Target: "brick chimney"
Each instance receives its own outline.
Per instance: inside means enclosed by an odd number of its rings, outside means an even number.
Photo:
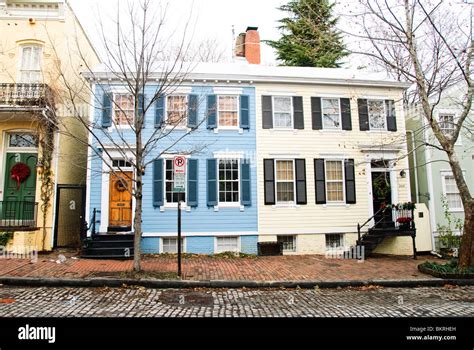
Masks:
[[[250,64],[260,64],[261,62],[260,38],[258,30],[258,27],[248,27],[245,33],[241,33],[237,38],[236,43],[235,53],[236,57],[245,57]]]

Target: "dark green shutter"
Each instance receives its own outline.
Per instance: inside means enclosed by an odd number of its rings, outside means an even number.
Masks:
[[[262,125],[263,129],[272,129],[273,127],[273,118],[272,101],[272,97],[270,96],[262,96],[262,118],[263,116]]]
[[[165,96],[160,95],[156,100],[155,105],[155,128],[161,128],[163,123],[164,119]]]
[[[355,176],[355,168],[354,159],[349,159],[344,162],[345,168],[345,177],[346,199],[346,203],[350,204],[354,204],[356,203],[356,199]]]
[[[188,206],[193,207],[198,207],[198,159],[188,159],[188,179],[187,198],[187,202]]]
[[[370,129],[369,126],[369,121],[368,108],[367,99],[358,99],[358,104],[359,122],[360,130],[363,131],[367,131]]]
[[[245,206],[250,206],[251,204],[251,192],[250,165],[250,161],[248,160],[243,160],[241,164],[241,204]]]
[[[111,126],[112,124],[112,101],[111,97],[108,93],[104,93],[103,98],[102,120],[102,126],[103,128],[107,128]]]
[[[198,125],[198,113],[197,115],[198,107],[198,96],[196,95],[189,95],[188,108],[188,124],[187,122],[188,127],[193,129],[197,127]]]
[[[163,193],[164,189],[163,176],[164,171],[163,170],[163,159],[155,159],[153,163],[153,207],[161,207],[164,203],[164,197]]]
[[[217,96],[215,95],[208,95],[207,100],[207,128],[209,129],[213,129],[217,128]]]
[[[215,159],[208,159],[207,162],[207,205],[210,206],[215,206],[218,204],[217,197],[217,160]]]
[[[312,120],[312,129],[315,130],[321,130],[322,128],[322,115],[321,102],[321,98],[319,97],[311,97]]]
[[[351,114],[351,110],[350,99],[348,98],[342,98],[340,99],[342,126],[342,130],[352,130]]]
[[[386,107],[387,119],[387,130],[390,131],[397,131],[396,113],[395,108],[395,102],[392,100],[386,100],[385,103]]]
[[[265,205],[272,205],[276,203],[275,196],[275,186],[274,159],[264,159],[264,199]]]
[[[296,203],[299,204],[307,204],[307,200],[306,177],[306,170],[305,159],[296,159],[295,161],[296,177]]]
[[[315,159],[314,162],[315,183],[316,195],[316,204],[326,204],[326,198],[325,175],[325,163],[324,159]]]
[[[303,102],[303,98],[300,96],[294,96],[293,99],[293,107],[294,129],[304,129],[304,119]]]
[[[241,95],[240,98],[240,128],[244,129],[248,129],[250,128],[249,111],[249,96],[245,95]]]

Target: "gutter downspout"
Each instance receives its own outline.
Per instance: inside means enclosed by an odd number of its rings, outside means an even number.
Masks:
[[[412,149],[413,160],[414,170],[415,190],[416,203],[420,202],[418,178],[417,155],[415,140],[414,134],[413,130],[406,130],[406,133],[411,135]]]

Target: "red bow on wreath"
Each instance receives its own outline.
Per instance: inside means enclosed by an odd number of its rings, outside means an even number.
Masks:
[[[30,175],[31,172],[29,166],[24,163],[16,163],[12,168],[10,174],[11,174],[11,178],[17,182],[17,186],[18,190],[20,188],[20,184],[24,182]]]

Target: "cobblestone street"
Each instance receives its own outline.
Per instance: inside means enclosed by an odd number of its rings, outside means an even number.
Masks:
[[[22,288],[4,287],[0,288],[0,317],[173,317],[340,317],[401,317],[418,316],[423,317],[474,316],[474,287],[460,287],[446,286],[442,288],[387,288],[371,287],[335,289],[238,290],[234,289],[224,290],[191,289],[169,290],[138,288],[73,288]]]

